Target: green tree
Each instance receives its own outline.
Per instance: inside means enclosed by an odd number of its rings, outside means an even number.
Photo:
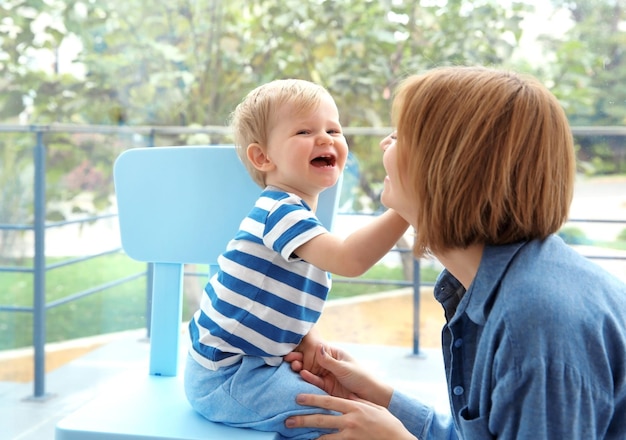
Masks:
[[[519,2],[507,8],[494,0],[473,1],[451,0],[442,5],[421,6],[420,2],[349,0],[322,1],[280,0],[246,0],[193,2],[189,0],[176,0],[164,3],[156,0],[112,0],[105,2],[14,0],[3,5],[16,31],[3,40],[3,51],[11,55],[1,70],[14,72],[4,78],[10,85],[10,95],[5,95],[2,117],[14,117],[26,108],[15,101],[32,102],[31,123],[71,122],[76,123],[144,125],[225,125],[231,111],[247,91],[261,83],[280,77],[298,77],[317,81],[328,87],[337,100],[345,126],[389,126],[389,108],[391,95],[397,81],[405,75],[443,64],[503,64],[509,59],[521,34],[519,23],[529,8]],[[57,50],[70,36],[75,36],[82,46],[76,62],[84,66],[86,73],[84,78],[53,72],[32,72],[20,62],[24,48]],[[361,191],[377,204],[377,184],[382,176],[376,139],[357,136],[348,139],[361,164]],[[64,167],[68,173],[88,161],[90,166],[99,167],[98,159],[78,152],[74,159],[62,155],[67,161]],[[32,24],[45,15],[54,18],[35,35]],[[182,143],[188,139],[172,138],[169,143]]]
[[[561,100],[568,114],[571,124],[575,126],[626,126],[626,90],[623,85],[626,74],[626,0],[612,0],[572,1],[554,0],[553,4],[557,7],[566,9],[570,14],[572,25],[562,38],[545,37],[546,49],[554,54],[554,61],[544,69],[554,86],[553,91]],[[626,154],[623,137],[617,136],[580,137],[576,140],[580,148],[579,159],[590,164],[594,173],[613,173],[626,171]]]
[[[10,121],[27,114],[29,123],[79,123],[119,125],[225,125],[230,112],[248,90],[261,83],[280,77],[298,77],[317,81],[328,87],[338,101],[344,126],[389,126],[389,105],[395,85],[405,75],[444,64],[481,64],[517,67],[539,76],[551,86],[565,107],[573,125],[622,125],[626,117],[625,92],[621,86],[624,75],[624,0],[595,0],[591,2],[552,1],[556,7],[569,8],[574,26],[561,38],[544,37],[547,63],[517,62],[514,58],[522,33],[521,22],[533,12],[531,7],[521,2],[451,0],[447,2],[412,2],[352,0],[262,0],[204,1],[176,0],[166,3],[155,0],[110,0],[106,2],[11,0],[3,2],[0,66],[0,118]],[[79,138],[84,148],[71,148],[77,136],[57,136],[47,141],[56,148],[50,167],[76,174],[85,167],[99,172],[107,182],[111,156],[98,154],[97,145],[104,141],[120,149],[129,144],[127,139]],[[368,196],[375,209],[382,172],[376,138],[355,135],[348,139],[361,167],[360,194]],[[85,76],[75,76],[60,71],[54,57],[51,70],[35,69],[32,54],[45,49],[56,55],[73,36],[79,47],[76,64],[84,67]],[[579,139],[582,158],[597,156],[613,159],[621,146],[621,138]],[[163,142],[170,143],[199,142],[174,135]],[[222,137],[200,139],[204,142],[223,142]],[[68,191],[61,191],[52,197],[68,196]]]

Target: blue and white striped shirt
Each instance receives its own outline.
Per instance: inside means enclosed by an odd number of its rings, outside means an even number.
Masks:
[[[292,351],[319,318],[331,284],[330,274],[295,256],[294,251],[303,244],[327,231],[308,206],[300,197],[269,186],[262,192],[253,209],[241,223],[239,231],[218,260],[219,269],[206,286],[200,307],[189,324],[192,345],[191,354],[201,365],[213,370],[236,363],[245,355],[262,357],[268,365],[279,365],[284,355]]]

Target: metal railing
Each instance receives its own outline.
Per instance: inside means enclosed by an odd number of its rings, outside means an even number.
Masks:
[[[146,327],[149,328],[150,286],[150,266],[143,271],[71,294],[54,301],[46,302],[46,273],[51,270],[122,251],[117,247],[91,255],[68,259],[58,263],[46,264],[46,251],[45,242],[47,230],[75,223],[82,224],[115,217],[116,214],[90,216],[76,220],[53,222],[46,222],[46,173],[47,151],[43,134],[50,133],[125,134],[130,135],[139,135],[141,138],[136,146],[157,146],[160,137],[165,137],[168,141],[164,144],[171,144],[172,136],[196,134],[204,134],[221,139],[212,143],[223,143],[222,139],[229,134],[228,128],[219,126],[191,128],[185,127],[124,127],[102,126],[46,125],[37,126],[8,125],[0,125],[0,133],[25,133],[34,135],[33,159],[34,169],[33,189],[34,193],[32,224],[0,224],[0,230],[32,231],[34,235],[33,264],[32,268],[0,266],[0,272],[24,272],[33,274],[33,306],[29,307],[0,304],[0,312],[33,313],[34,382],[33,399],[46,398],[45,376],[46,312],[51,309],[83,298],[142,277],[147,276],[146,313]],[[340,279],[336,282],[371,284],[390,284],[413,288],[413,354],[420,354],[419,334],[420,296],[420,288],[429,284],[420,280],[420,262],[414,259],[413,280],[354,280]],[[626,127],[578,127],[573,129],[574,133],[580,135],[609,135],[626,136]],[[389,128],[348,128],[344,130],[347,135],[368,135],[381,137],[390,132]],[[626,219],[622,220],[581,220],[570,221],[593,222],[626,223]],[[626,257],[603,255],[596,255],[591,258],[626,259]],[[396,252],[410,252],[410,249],[395,249]]]

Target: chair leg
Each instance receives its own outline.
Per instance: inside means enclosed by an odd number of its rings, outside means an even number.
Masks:
[[[184,269],[183,264],[161,263],[155,263],[153,277],[154,285],[152,308],[151,344],[160,350],[150,350],[150,374],[162,376],[176,376],[180,334],[180,328],[182,316],[182,292]],[[159,288],[162,292],[155,292]]]

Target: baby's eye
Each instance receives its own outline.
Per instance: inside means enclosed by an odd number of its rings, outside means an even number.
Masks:
[[[311,133],[307,130],[300,130],[295,134],[300,135],[305,135]]]
[[[335,134],[341,134],[341,130],[331,129],[327,131],[327,133],[332,135]]]

